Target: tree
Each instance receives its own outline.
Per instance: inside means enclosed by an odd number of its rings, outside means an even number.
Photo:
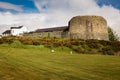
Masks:
[[[119,41],[119,38],[117,34],[116,35],[116,31],[115,33],[112,28],[108,27],[109,40],[112,41]]]

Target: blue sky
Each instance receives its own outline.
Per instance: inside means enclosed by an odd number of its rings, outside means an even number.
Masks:
[[[34,6],[34,2],[31,0],[0,0],[0,2],[7,2],[13,4],[22,6],[22,7],[24,11],[22,12],[29,12],[27,13],[32,12],[38,12],[38,11],[35,5]],[[0,11],[8,11],[6,9],[0,8]],[[8,10],[11,11],[16,12],[18,11],[12,10]]]
[[[114,7],[115,8],[120,9],[120,0],[98,0],[98,2],[97,3],[101,6],[106,5],[110,5]]]
[[[109,26],[115,30],[119,35],[120,36],[120,16],[120,0],[0,0],[0,33],[11,26],[16,25],[25,25],[30,31],[33,30],[40,28],[54,27],[59,26],[64,26],[68,25],[68,22],[72,17],[80,15],[96,15],[104,17],[107,21]],[[1,25],[8,25],[8,27],[1,27]]]
[[[25,12],[29,13],[33,12],[33,13],[37,12],[36,13],[40,11],[36,8],[36,7],[34,3],[34,0],[0,0],[0,2],[7,2],[13,4],[22,6],[23,12],[27,13]],[[96,0],[98,5],[101,6],[105,5],[112,6],[115,8],[120,9],[120,0]],[[8,9],[0,8],[0,12],[10,11],[13,12],[19,12],[14,10]],[[42,7],[45,8],[45,6]],[[44,0],[40,0],[42,1]]]

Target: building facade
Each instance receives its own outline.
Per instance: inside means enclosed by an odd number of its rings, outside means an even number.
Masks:
[[[53,37],[60,38],[75,39],[92,39],[105,40],[109,40],[108,33],[107,21],[104,18],[100,16],[75,16],[77,17],[73,17],[69,22],[69,25],[68,26],[58,27],[53,28],[39,29],[35,31],[25,35],[25,36],[38,37]]]
[[[20,36],[24,33],[27,32],[27,28],[24,26],[20,26],[18,27],[11,27],[11,35],[14,36]]]
[[[2,33],[2,36],[22,36],[24,34],[22,33],[28,32],[26,27],[22,26],[18,26],[20,27],[11,27],[10,30],[6,30],[6,31]]]
[[[63,38],[69,38],[69,37],[68,33],[69,34],[68,30],[68,26],[62,26],[60,27],[49,28],[43,29],[38,29],[33,32],[32,32],[25,34],[24,35],[24,36],[31,37],[38,37],[36,38],[41,37],[48,37],[52,38],[50,37]]]
[[[77,17],[73,17],[70,21],[69,23],[69,27],[70,37],[73,39],[79,38],[84,39],[92,39],[105,40],[109,40],[108,33],[107,21],[102,17],[100,16],[75,16]]]

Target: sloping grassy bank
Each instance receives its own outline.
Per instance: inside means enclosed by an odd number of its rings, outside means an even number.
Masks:
[[[44,47],[48,48],[52,49],[50,48],[62,47],[60,46],[65,47],[71,49],[71,50],[77,52],[75,53],[84,54],[96,54],[111,55],[120,55],[120,43],[119,41],[115,42],[100,40],[90,40],[74,39],[68,39],[52,38],[37,38],[21,37],[2,37],[4,38],[0,38],[0,44],[3,44],[1,45],[6,46],[8,43],[8,47],[10,45],[12,47],[17,47],[28,48],[25,45],[30,45],[29,46],[29,48],[31,44],[31,48],[34,44],[35,45],[38,47],[40,45],[44,45]],[[22,44],[26,44],[24,45]]]
[[[52,53],[50,48],[47,48],[41,45],[40,46],[24,45],[24,46],[20,44],[19,46],[16,46],[14,43],[10,45],[6,44],[4,44],[0,45],[0,80],[120,80],[120,57],[118,56],[96,55],[76,54],[74,51],[73,54],[70,54],[71,49],[64,47],[62,47],[54,48],[55,52],[53,53]]]

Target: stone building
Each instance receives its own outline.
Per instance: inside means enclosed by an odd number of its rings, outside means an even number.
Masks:
[[[24,36],[31,37],[50,37],[63,38],[71,38],[69,37],[68,26],[62,26],[60,27],[48,28],[42,29],[38,29],[33,32],[32,32],[25,34],[24,35]]]
[[[109,39],[108,35],[108,31],[107,22],[103,17],[99,16],[77,16],[75,17],[74,17],[70,20],[69,25],[70,38],[74,39],[78,38],[85,39],[95,39],[104,40],[108,40]]]
[[[73,17],[69,22],[69,25],[67,26],[60,27],[50,28],[42,29],[38,29],[35,31],[31,33],[24,35],[26,36],[30,36],[34,37],[32,36],[36,37],[34,36],[39,37],[55,37],[60,38],[75,39],[94,39],[105,40],[109,40],[108,33],[107,21],[102,17],[100,16],[75,16],[77,17]]]

